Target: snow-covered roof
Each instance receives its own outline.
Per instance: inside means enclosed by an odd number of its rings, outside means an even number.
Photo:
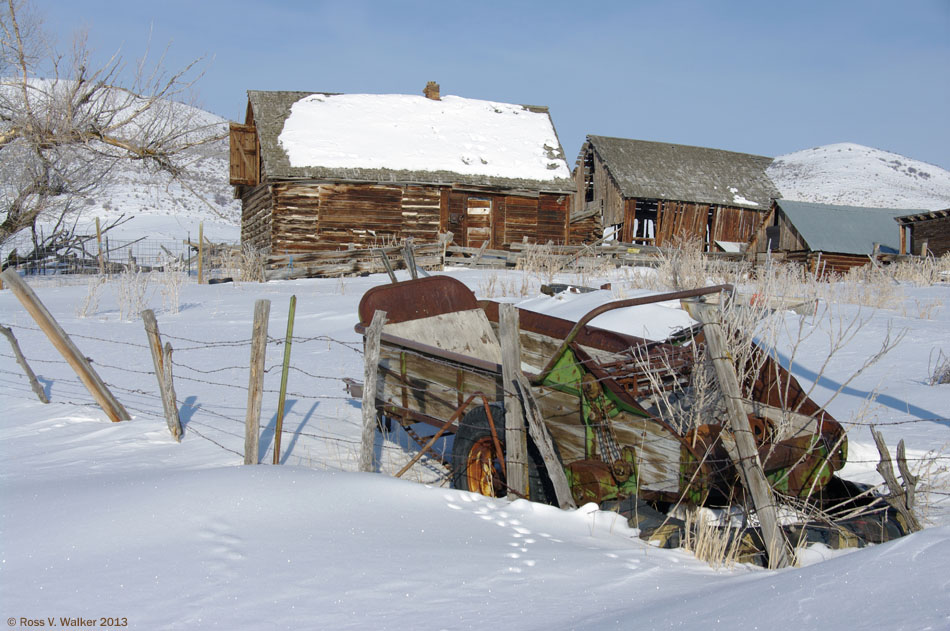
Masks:
[[[325,179],[342,181],[457,184],[572,193],[574,184],[547,108],[508,104],[449,96],[436,101],[423,96],[249,91],[249,99],[260,140],[264,174],[271,179]]]
[[[590,135],[587,142],[600,157],[624,197],[680,201],[748,208],[765,211],[769,208],[771,199],[780,195],[765,173],[772,158],[708,148]]]
[[[894,220],[898,217],[922,212],[914,209],[893,209],[831,205],[779,199],[774,202],[787,217],[812,251],[818,251],[848,254],[869,255],[873,253],[874,243],[880,243],[882,252],[899,252],[899,230]]]

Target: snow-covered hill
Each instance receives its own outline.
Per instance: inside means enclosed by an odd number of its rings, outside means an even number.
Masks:
[[[874,207],[936,210],[950,208],[950,172],[939,167],[893,153],[852,143],[838,143],[800,151],[777,157],[766,171],[785,199],[822,203]]]
[[[134,217],[109,233],[112,237],[120,239],[150,238],[180,240],[190,235],[195,241],[202,222],[205,237],[214,242],[237,242],[240,237],[240,201],[233,199],[233,190],[229,183],[229,150],[227,136],[228,121],[216,115],[190,106],[176,103],[183,115],[192,115],[196,124],[216,130],[224,137],[213,142],[190,149],[189,165],[181,181],[174,180],[166,173],[147,172],[132,162],[122,164],[107,187],[94,197],[87,198],[79,226],[92,224],[98,216],[103,223],[123,215]]]
[[[214,242],[237,242],[240,237],[240,202],[234,199],[229,179],[228,121],[219,116],[192,106],[172,101],[161,101],[145,115],[129,114],[130,125],[148,125],[151,116],[171,119],[177,128],[193,130],[187,134],[189,143],[218,135],[218,139],[186,149],[183,154],[184,174],[178,179],[149,167],[142,161],[120,160],[94,192],[81,193],[70,221],[75,221],[77,234],[94,234],[96,218],[104,226],[124,215],[129,220],[108,232],[110,239],[131,240],[142,238],[181,241],[189,237],[195,240],[202,222],[205,237]],[[0,186],[14,182],[18,178],[15,150],[4,154],[4,163],[0,163]],[[39,79],[33,81],[38,99],[68,89],[71,84],[67,80],[57,83]],[[29,250],[30,235],[25,231],[4,244],[4,251],[14,248]],[[120,106],[131,110],[138,103],[130,100],[124,91],[116,89],[105,98],[114,97]],[[59,205],[51,217],[41,217],[37,224],[40,231],[48,232],[55,223]],[[8,90],[16,83],[0,80],[0,91]],[[10,107],[16,107],[14,98],[6,103]]]

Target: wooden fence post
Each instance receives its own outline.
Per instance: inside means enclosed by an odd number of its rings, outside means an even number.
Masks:
[[[32,389],[42,403],[48,404],[49,400],[44,390],[40,385],[35,374],[27,362],[11,329],[4,326],[0,326],[0,333],[7,337],[12,347],[17,362],[24,371],[30,383]]]
[[[244,464],[259,464],[259,443],[260,421],[268,328],[270,305],[270,300],[260,299],[255,304],[254,321],[252,335],[247,411],[246,420]]]
[[[363,472],[371,472],[375,470],[373,456],[377,420],[376,407],[377,381],[380,350],[380,339],[386,316],[386,311],[377,310],[374,314],[372,321],[365,334],[364,359],[364,383],[362,395],[362,417],[363,423],[361,441],[361,449],[359,459],[359,470]]]
[[[276,421],[274,447],[273,464],[279,464],[282,427],[286,395],[287,383],[291,351],[296,301],[296,296],[292,295],[290,302],[286,335],[285,342],[279,400]]]
[[[114,422],[131,419],[128,413],[112,394],[85,357],[31,289],[11,267],[1,273],[3,278],[43,332],[47,335],[51,342],[78,375],[80,379],[109,418]]]
[[[703,330],[710,355],[720,386],[728,414],[730,428],[734,436],[739,459],[737,465],[744,487],[749,491],[760,523],[768,557],[768,565],[770,569],[787,567],[790,563],[785,536],[779,524],[777,508],[773,491],[766,478],[753,437],[753,433],[744,405],[737,376],[729,354],[721,324],[717,315],[708,304],[696,303],[695,311],[703,325]]]
[[[527,458],[527,444],[523,412],[516,388],[517,375],[521,373],[521,360],[518,313],[516,307],[509,303],[501,303],[499,307],[499,328],[502,360],[503,386],[505,409],[505,451],[507,482],[509,489],[509,499],[520,497],[529,497]]]
[[[203,283],[203,222],[199,222],[198,255],[198,283],[199,285]]]
[[[167,346],[168,356],[167,360],[163,351],[157,322],[154,313],[151,309],[147,309],[142,312],[142,318],[144,322],[150,350],[162,400],[164,413],[169,430],[173,437],[180,442],[182,434],[179,415],[173,387],[171,383],[171,365],[165,366],[166,362],[170,363],[171,346]]]
[[[162,356],[163,360],[163,378],[161,382],[163,404],[167,400],[166,413],[166,419],[170,432],[177,442],[181,442],[182,431],[173,382],[172,367],[172,354],[173,350],[170,343],[166,342]]]

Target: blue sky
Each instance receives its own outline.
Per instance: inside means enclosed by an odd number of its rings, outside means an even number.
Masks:
[[[129,62],[143,54],[150,32],[153,55],[170,45],[167,64],[174,69],[197,57],[206,57],[205,74],[197,88],[198,104],[229,119],[243,121],[247,89],[420,94],[427,80],[438,80],[445,95],[549,106],[570,165],[587,133],[703,146],[773,156],[836,142],[856,142],[950,168],[950,0],[768,1],[560,2],[446,0],[391,2],[339,0],[333,2],[217,0],[32,0],[61,50],[68,51],[74,31],[87,28],[90,44],[101,57],[120,49]]]

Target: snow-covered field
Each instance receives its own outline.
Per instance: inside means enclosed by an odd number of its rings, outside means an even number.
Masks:
[[[588,506],[569,512],[527,502],[491,499],[442,487],[438,468],[423,461],[399,480],[391,476],[415,452],[404,434],[377,440],[380,474],[355,473],[360,430],[360,402],[345,395],[342,378],[363,379],[359,337],[353,330],[359,298],[368,288],[386,282],[384,274],[371,277],[182,287],[177,314],[162,304],[161,283],[154,280],[148,300],[175,355],[175,384],[185,434],[179,445],[167,431],[141,321],[120,320],[117,281],[107,283],[94,314],[81,319],[76,313],[88,293],[86,285],[36,282],[36,291],[134,417],[130,422],[110,423],[8,289],[0,292],[0,323],[12,328],[52,402],[43,406],[33,395],[6,342],[0,340],[0,494],[0,604],[11,628],[63,625],[61,618],[92,620],[95,629],[115,620],[133,629],[357,629],[474,628],[523,629],[950,629],[950,486],[946,475],[950,424],[950,385],[927,386],[930,357],[938,348],[950,354],[950,286],[903,287],[894,310],[836,306],[844,316],[868,320],[819,378],[812,398],[823,404],[879,345],[889,324],[908,332],[893,353],[849,383],[828,405],[838,420],[855,419],[873,391],[877,402],[851,433],[848,478],[876,482],[876,454],[866,421],[876,422],[892,448],[904,436],[910,461],[940,485],[924,498],[929,528],[898,541],[844,553],[811,550],[803,567],[772,572],[749,566],[715,570],[683,551],[659,550],[639,540],[623,519]],[[280,465],[242,466],[250,331],[256,299],[272,300],[260,460],[271,463],[287,307],[291,294],[298,298]],[[826,328],[838,319],[806,318],[804,328],[815,331],[796,353],[793,371],[804,384],[815,380],[827,351]],[[531,294],[505,298],[566,317],[612,297],[610,292],[544,299]],[[487,288],[520,287],[519,272],[478,272],[448,271],[483,296]],[[685,313],[674,310],[614,317],[609,325],[628,328],[640,321],[684,321]],[[796,327],[801,316],[787,312],[785,321]]]

